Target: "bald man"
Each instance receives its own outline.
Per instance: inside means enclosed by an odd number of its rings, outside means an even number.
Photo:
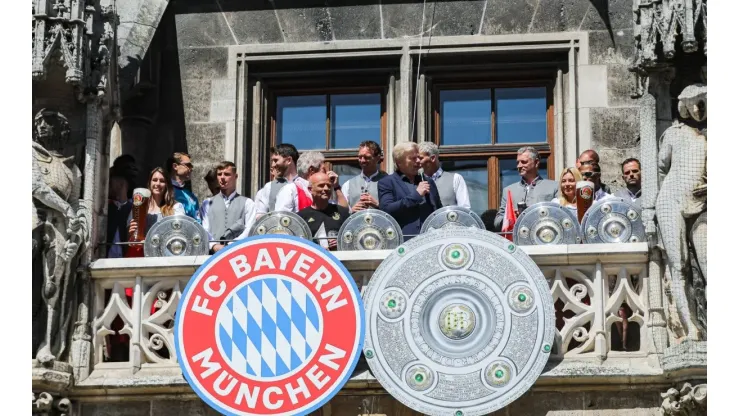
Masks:
[[[327,173],[320,171],[309,177],[309,188],[313,200],[311,206],[298,211],[298,215],[306,221],[310,229],[316,243],[321,245],[331,250],[336,250],[337,244],[336,238],[340,229],[342,224],[346,221],[350,214],[348,208],[336,204],[330,203],[333,191],[333,182]]]

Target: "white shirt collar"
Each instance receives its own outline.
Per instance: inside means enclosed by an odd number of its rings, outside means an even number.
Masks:
[[[443,173],[443,171],[441,167],[430,177],[434,180],[438,179]]]
[[[224,198],[225,201],[230,201],[234,199],[238,194],[238,193],[235,189],[235,191],[228,196],[229,197]],[[222,198],[223,197],[223,193],[221,193]]]
[[[364,174],[365,173],[361,171],[360,176],[367,182],[373,181],[372,180],[373,178],[378,175],[380,171],[378,170],[376,170],[376,172],[369,176],[369,177]]]

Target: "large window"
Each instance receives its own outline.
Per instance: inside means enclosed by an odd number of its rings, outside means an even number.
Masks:
[[[339,174],[341,183],[359,173],[359,166],[356,161],[356,154],[360,141],[373,140],[385,147],[385,93],[381,88],[347,89],[329,89],[305,91],[288,90],[276,92],[273,97],[274,106],[272,143],[290,143],[296,146],[300,152],[311,150],[321,151],[332,165],[332,169]]]
[[[433,139],[440,147],[443,169],[461,174],[466,181],[470,195],[472,209],[479,214],[487,209],[498,207],[503,188],[520,179],[516,166],[516,151],[523,146],[534,146],[541,155],[540,175],[545,178],[551,177],[553,132],[551,82],[545,80],[532,82],[462,83],[450,83],[433,85]]]

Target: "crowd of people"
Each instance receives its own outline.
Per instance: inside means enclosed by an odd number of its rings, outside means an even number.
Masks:
[[[338,174],[328,169],[322,152],[308,151],[299,154],[295,146],[284,142],[270,149],[270,180],[251,198],[235,191],[238,175],[236,164],[228,161],[221,162],[208,171],[204,178],[211,195],[200,202],[190,188],[193,163],[188,153],[176,152],[167,161],[164,167],[157,167],[150,172],[145,186],[151,193],[145,224],[139,224],[131,218],[132,194],[139,173],[134,157],[124,155],[115,160],[110,170],[107,235],[108,239],[108,257],[124,257],[127,245],[123,243],[141,226],[148,230],[163,217],[178,214],[190,216],[203,225],[210,237],[209,249],[214,253],[224,248],[229,242],[246,237],[255,221],[262,216],[272,211],[288,211],[296,213],[305,220],[318,243],[330,250],[336,249],[336,236],[341,226],[352,213],[367,209],[379,209],[391,215],[401,227],[405,241],[419,234],[422,225],[428,216],[438,209],[447,206],[471,207],[467,186],[461,174],[442,170],[438,146],[433,143],[401,142],[393,148],[392,155],[396,170],[391,175],[379,169],[384,156],[379,143],[364,140],[358,147],[357,160],[362,171],[340,185]],[[593,182],[595,201],[618,197],[631,201],[639,208],[641,193],[641,173],[639,159],[627,158],[621,165],[625,188],[614,193],[602,182],[599,154],[593,150],[586,150],[577,159],[574,167],[564,168],[557,182],[539,176],[540,156],[534,147],[523,147],[517,151],[517,168],[521,179],[503,189],[498,210],[487,210],[480,215],[489,231],[501,232],[504,225],[508,198],[512,198],[515,217],[527,207],[540,202],[555,202],[576,212],[576,183],[583,180]]]

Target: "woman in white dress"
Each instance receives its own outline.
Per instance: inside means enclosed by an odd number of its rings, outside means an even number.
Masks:
[[[553,199],[552,202],[558,203],[563,206],[569,209],[572,213],[577,215],[576,198],[576,183],[582,180],[582,176],[578,170],[574,167],[564,168],[560,175],[559,196]]]

